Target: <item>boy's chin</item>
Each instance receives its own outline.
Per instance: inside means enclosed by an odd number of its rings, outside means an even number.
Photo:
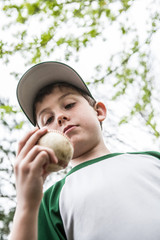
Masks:
[[[80,158],[83,158],[83,155],[85,157],[88,152],[89,155],[90,149],[91,148],[87,149],[85,148],[87,147],[76,146],[78,147],[74,146],[72,147],[74,147],[74,151],[72,159],[73,161]]]

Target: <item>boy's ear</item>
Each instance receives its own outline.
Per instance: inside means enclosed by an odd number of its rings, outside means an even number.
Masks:
[[[98,120],[101,122],[105,120],[107,114],[107,110],[105,106],[102,102],[97,102],[95,105],[95,109],[97,113]]]

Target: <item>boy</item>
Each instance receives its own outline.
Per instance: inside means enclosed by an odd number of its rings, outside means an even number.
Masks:
[[[32,123],[39,126],[29,133],[21,140],[19,144],[15,166],[17,197],[18,202],[13,225],[11,240],[18,239],[24,240],[33,239],[48,240],[52,239],[59,240],[67,239],[72,240],[123,240],[133,239],[140,240],[160,240],[160,206],[159,202],[160,198],[160,154],[157,152],[129,153],[125,154],[119,153],[110,153],[104,143],[101,131],[101,124],[106,116],[106,109],[104,104],[100,102],[96,102],[81,78],[73,69],[64,64],[56,62],[46,62],[37,65],[27,71],[22,77],[17,89],[17,95],[21,108]],[[43,182],[49,173],[45,171],[46,167],[50,162],[57,163],[57,158],[50,149],[38,146],[36,144],[39,138],[49,130],[59,130],[68,136],[74,147],[74,154],[71,163],[73,167],[66,177],[47,190],[42,199],[42,194]]]

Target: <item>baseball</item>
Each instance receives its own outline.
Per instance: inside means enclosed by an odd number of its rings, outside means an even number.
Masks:
[[[69,162],[72,158],[73,154],[73,147],[70,141],[65,135],[60,132],[56,131],[50,131],[44,135],[39,139],[38,143],[39,145],[51,148],[54,152],[55,154],[58,159],[58,164],[54,164],[54,163],[49,164],[46,170],[51,172],[55,172],[61,170],[67,166]]]

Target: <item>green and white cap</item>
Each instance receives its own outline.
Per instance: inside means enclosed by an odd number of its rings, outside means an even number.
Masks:
[[[35,65],[25,72],[23,76],[21,78],[17,86],[17,98],[20,105],[20,106],[27,117],[33,125],[36,125],[34,118],[33,110],[33,106],[35,98],[39,91],[46,86],[55,83],[61,83],[61,82],[70,84],[80,89],[90,96],[90,97],[94,99],[88,88],[81,77],[80,76],[74,69],[67,65],[63,63],[54,61],[46,61],[48,62],[43,62]]]

